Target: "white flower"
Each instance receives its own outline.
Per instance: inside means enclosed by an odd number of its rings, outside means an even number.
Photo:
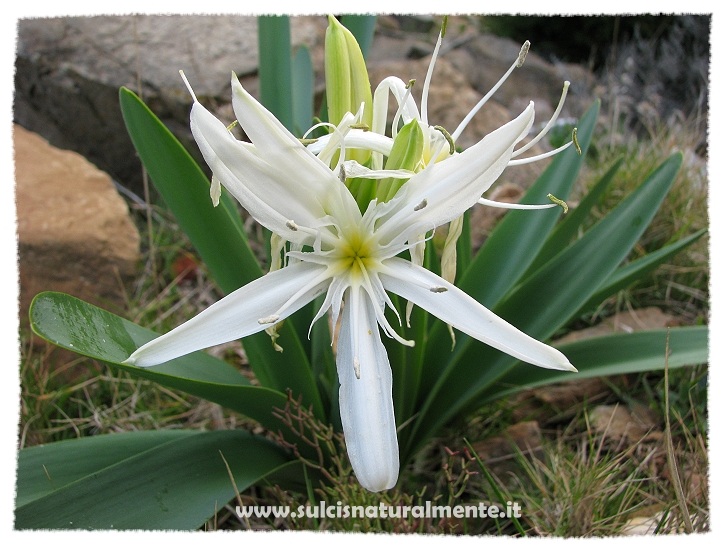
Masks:
[[[336,361],[340,386],[340,411],[349,457],[359,482],[371,492],[390,488],[396,483],[399,469],[398,445],[393,407],[391,370],[379,329],[406,345],[414,344],[401,338],[385,317],[385,307],[394,307],[386,292],[394,293],[419,306],[468,335],[524,361],[550,369],[575,370],[563,354],[519,331],[447,281],[398,255],[410,247],[409,240],[454,219],[477,202],[510,161],[515,145],[523,139],[533,122],[534,111],[532,103],[519,116],[462,153],[430,165],[407,181],[389,202],[372,202],[363,214],[336,172],[311,152],[243,88],[233,74],[233,106],[237,119],[253,144],[237,141],[225,126],[195,100],[191,115],[192,132],[215,178],[231,192],[257,221],[292,244],[286,265],[237,290],[181,326],[139,348],[126,362],[139,366],[155,365],[194,351],[247,336],[276,324],[324,293],[324,303],[313,322],[329,311],[334,320],[341,318]]]

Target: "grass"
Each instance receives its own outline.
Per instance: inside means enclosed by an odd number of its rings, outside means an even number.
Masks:
[[[468,446],[502,434],[524,414],[524,403],[511,399],[492,404],[449,428],[446,434],[430,443],[406,469],[396,490],[376,495],[363,491],[352,476],[339,436],[309,417],[303,424],[313,445],[325,448],[336,457],[330,470],[310,463],[308,486],[297,492],[262,486],[244,492],[203,528],[209,530],[312,530],[541,536],[610,536],[632,530],[652,533],[701,532],[709,529],[707,487],[707,367],[699,366],[669,374],[652,373],[606,380],[604,390],[564,410],[543,403],[529,414],[529,420],[537,421],[542,433],[536,446],[515,449],[505,457],[482,462]],[[246,421],[214,404],[143,381],[87,359],[75,358],[22,333],[20,447],[104,433],[163,428],[211,429],[246,427]],[[126,309],[129,319],[158,331],[169,330],[219,298],[219,292],[198,263],[186,239],[164,210],[133,208],[137,223],[146,236],[142,275],[128,291]],[[708,320],[708,267],[707,238],[702,239],[646,280],[612,297],[578,327],[632,307],[658,306],[690,325]],[[233,511],[236,503],[298,506],[319,501],[377,506],[381,503],[414,507],[428,501],[440,505],[483,502],[505,508],[508,501],[520,503],[524,513],[520,520],[480,519],[315,519],[239,520]],[[584,186],[595,179],[594,174],[620,156],[625,160],[612,188],[592,215],[597,220],[673,150],[693,151],[700,137],[694,127],[684,121],[680,126],[653,128],[648,138],[614,138],[630,134],[605,130],[596,139]],[[638,256],[705,226],[707,215],[707,179],[703,162],[689,154],[678,180],[633,254]],[[661,440],[647,434],[637,442],[616,442],[590,424],[590,413],[596,404],[642,404],[661,419]],[[244,351],[236,344],[221,348],[217,353],[246,371]]]

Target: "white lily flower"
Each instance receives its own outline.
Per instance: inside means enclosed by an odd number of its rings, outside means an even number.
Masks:
[[[424,234],[456,218],[473,205],[510,162],[516,144],[524,138],[533,122],[534,109],[531,103],[519,116],[462,153],[431,164],[408,180],[389,202],[372,202],[362,215],[352,195],[333,170],[310,151],[232,77],[233,111],[253,145],[236,140],[229,130],[195,99],[191,114],[192,132],[215,178],[231,192],[257,221],[292,244],[288,264],[233,292],[192,319],[135,351],[126,362],[139,366],[152,366],[200,349],[248,336],[278,323],[322,294],[326,297],[312,323],[329,311],[335,322],[341,315],[336,361],[340,387],[340,411],[348,453],[358,481],[370,491],[381,491],[395,486],[400,468],[392,393],[392,374],[379,329],[406,345],[414,344],[400,337],[385,317],[385,307],[394,307],[386,292],[398,294],[472,337],[528,363],[550,369],[575,370],[563,354],[516,329],[450,283],[414,263],[396,256],[410,247],[409,237]]]

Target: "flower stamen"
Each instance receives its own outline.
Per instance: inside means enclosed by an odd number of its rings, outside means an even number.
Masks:
[[[530,46],[530,42],[526,41],[522,47],[516,60],[496,84],[492,87],[490,91],[484,95],[463,120],[452,134],[453,141],[456,141],[470,122],[481,108],[495,93],[502,85],[516,68],[522,66],[526,54]]]
[[[513,153],[512,158],[517,157],[528,150],[541,140],[550,130],[558,119],[564,104],[570,84],[571,83],[565,80],[559,102],[551,118],[536,137],[520,148]]]
[[[257,320],[260,325],[266,325],[276,323],[280,318],[280,316],[276,315],[272,315],[264,318],[261,318]]]

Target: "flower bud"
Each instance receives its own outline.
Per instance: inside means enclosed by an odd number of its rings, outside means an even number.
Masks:
[[[392,170],[403,169],[415,172],[419,170],[422,160],[424,145],[424,134],[418,120],[414,119],[402,127],[397,134],[385,165],[385,169]],[[377,200],[382,201],[389,201],[404,183],[404,179],[389,178],[381,181],[378,187]]]
[[[329,122],[338,125],[347,112],[356,113],[364,102],[364,116],[360,123],[371,127],[372,119],[372,93],[364,57],[354,35],[347,29],[333,16],[329,16],[329,25],[326,31],[325,40],[325,72],[327,105]]]

